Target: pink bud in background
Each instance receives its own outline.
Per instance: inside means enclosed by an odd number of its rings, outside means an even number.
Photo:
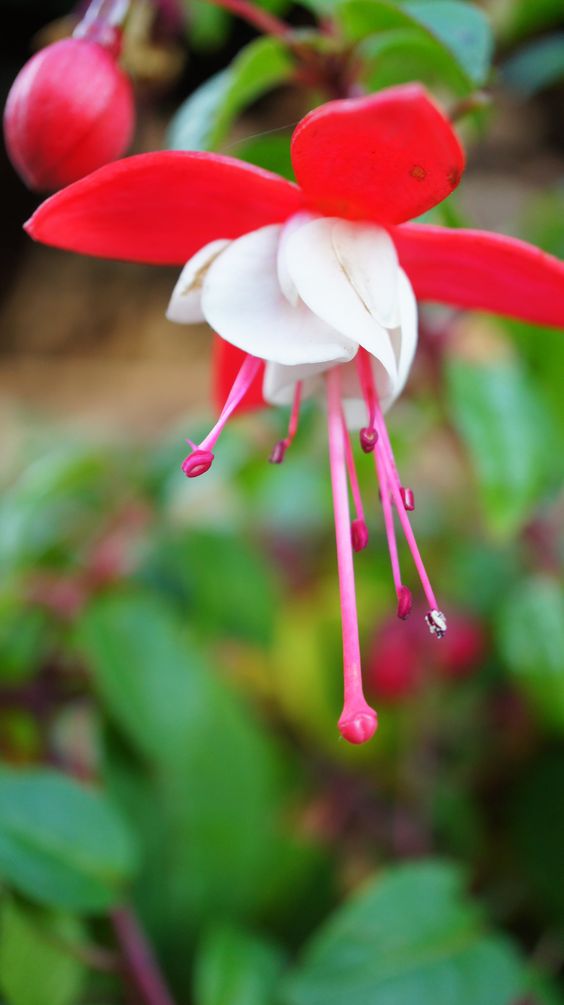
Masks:
[[[421,657],[414,634],[408,627],[394,620],[386,623],[379,631],[372,646],[367,666],[366,682],[373,694],[383,701],[400,703],[416,693],[421,684],[423,667]]]
[[[131,141],[134,124],[134,105],[130,82],[117,64],[114,53],[97,43],[85,39],[69,38],[50,45],[35,55],[21,70],[10,90],[4,113],[4,132],[7,151],[15,169],[30,188],[50,191],[66,186],[122,155]]]

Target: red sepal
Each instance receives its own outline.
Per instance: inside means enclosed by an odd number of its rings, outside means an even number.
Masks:
[[[408,224],[391,231],[401,264],[408,276],[418,299],[482,310],[547,326],[564,327],[564,262],[523,241],[490,232],[466,229],[451,229],[435,226]]]
[[[449,122],[419,84],[409,84],[388,89],[368,97],[334,101],[316,108],[299,123],[292,138],[292,160],[296,176],[311,207],[325,214],[390,224],[399,223],[420,215],[447,197],[458,184],[464,168],[464,153]]]
[[[35,240],[68,250],[101,257],[156,264],[183,264],[202,246],[216,238],[234,238],[265,225],[283,221],[303,206],[302,195],[296,186],[275,174],[225,156],[204,152],[165,151],[134,156],[104,167],[46,200],[24,227]]]

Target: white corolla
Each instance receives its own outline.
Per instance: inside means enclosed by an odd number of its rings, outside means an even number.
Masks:
[[[208,322],[218,335],[240,349],[266,362],[263,389],[264,400],[275,405],[291,404],[296,383],[300,381],[304,398],[322,389],[322,372],[342,363],[341,382],[344,408],[349,428],[359,428],[366,420],[366,406],[353,360],[361,346],[369,353],[381,409],[387,410],[403,388],[411,366],[417,342],[417,308],[412,288],[400,264],[390,235],[380,226],[304,214],[295,215],[287,224],[262,227],[235,240],[215,240],[201,249],[187,262],[176,285],[166,314],[170,320],[180,323]]]

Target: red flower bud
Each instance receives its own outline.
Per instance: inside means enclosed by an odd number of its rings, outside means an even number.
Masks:
[[[386,623],[379,631],[371,648],[366,675],[367,685],[375,696],[384,701],[400,703],[417,692],[422,682],[423,668],[421,656],[413,633],[405,626],[395,621]]]
[[[7,150],[14,167],[29,187],[40,190],[54,190],[69,184],[122,155],[130,142],[134,124],[134,107],[130,82],[118,66],[113,55],[99,44],[78,38],[69,38],[48,46],[33,57],[21,70],[10,90],[4,113],[4,131]]]
[[[467,676],[477,669],[484,656],[486,647],[486,641],[483,629],[479,621],[469,616],[456,614],[449,616],[449,631],[441,643],[441,648],[437,647],[437,668],[443,677],[452,678]]]

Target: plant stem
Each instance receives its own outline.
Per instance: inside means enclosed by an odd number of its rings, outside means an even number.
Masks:
[[[111,918],[117,940],[123,956],[124,965],[132,984],[138,993],[143,1005],[175,1005],[161,974],[156,960],[138,920],[132,908],[125,906],[112,911]]]
[[[288,39],[291,35],[291,29],[285,22],[266,11],[257,7],[249,0],[208,0],[208,2],[227,10],[246,21],[262,33],[281,38]]]

